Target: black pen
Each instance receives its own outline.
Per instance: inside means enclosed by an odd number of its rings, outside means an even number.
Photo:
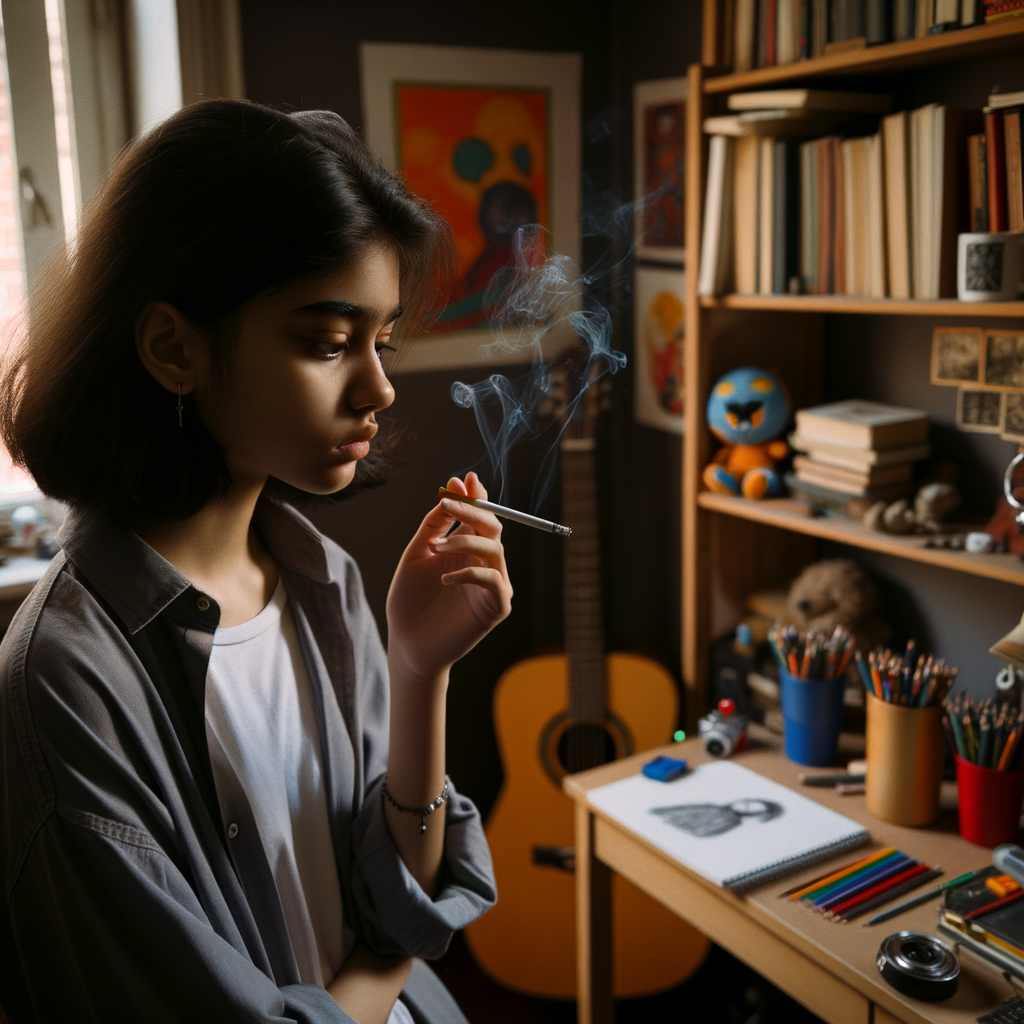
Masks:
[[[989,869],[985,867],[964,874],[931,889],[922,894],[888,910],[874,916],[867,921],[864,925],[871,925],[888,919],[936,897],[946,890],[974,878]]]

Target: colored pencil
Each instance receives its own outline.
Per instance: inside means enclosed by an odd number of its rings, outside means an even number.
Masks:
[[[794,889],[789,895],[792,900],[800,899],[805,895],[820,887],[843,877],[850,872],[886,857],[899,852],[897,848],[890,847],[878,851],[858,861],[838,869],[829,874],[805,884],[802,888]]]
[[[900,858],[887,863],[875,871],[870,872],[861,878],[828,894],[824,899],[815,901],[816,909],[830,910],[854,897],[873,889],[878,885],[898,876],[911,868],[916,867],[920,862],[905,855]]]
[[[908,868],[903,872],[892,877],[838,905],[831,908],[831,915],[836,916],[845,916],[845,912],[882,893],[890,890],[910,879],[926,873],[931,870],[927,865],[915,862],[914,866]]]
[[[1024,897],[1024,887],[1011,894],[968,913],[963,915],[965,920],[971,920],[980,917],[1014,902]]]
[[[848,920],[852,920],[881,906],[904,894],[913,890],[941,875],[943,871],[942,867],[937,867],[906,882],[873,900],[869,900],[844,916]],[[943,891],[941,886],[936,886],[917,896],[870,918],[865,924],[869,925],[886,920],[936,897]]]

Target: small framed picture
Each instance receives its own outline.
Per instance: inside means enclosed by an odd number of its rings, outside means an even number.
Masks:
[[[931,368],[931,383],[935,385],[956,386],[981,383],[981,375],[983,332],[978,328],[936,327],[933,333]]]
[[[982,385],[1005,390],[1010,389],[1024,392],[1024,331],[994,330],[987,330],[985,334],[983,360]]]
[[[684,238],[684,146],[685,138],[687,81],[684,77],[635,83],[634,88],[634,181],[636,254],[638,258],[682,263],[685,257]]]
[[[1005,393],[1000,391],[982,390],[975,388],[961,388],[958,392],[956,422],[959,429],[970,432],[999,434],[1002,430]]]
[[[1024,445],[1024,393],[1008,393],[1005,395],[1001,436],[1005,440]]]
[[[637,422],[663,430],[681,434],[683,430],[683,371],[685,274],[681,269],[638,266],[636,270],[634,300],[634,416]]]

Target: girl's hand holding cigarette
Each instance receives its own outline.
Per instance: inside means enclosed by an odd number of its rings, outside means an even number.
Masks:
[[[502,523],[493,514],[468,504],[444,499],[427,515],[400,560],[388,594],[389,660],[393,670],[399,666],[405,676],[426,681],[443,674],[511,611],[512,590],[501,542]],[[464,481],[454,477],[446,485],[450,491],[486,500],[488,494],[475,473],[469,473]],[[455,520],[462,523],[453,534],[445,536]]]

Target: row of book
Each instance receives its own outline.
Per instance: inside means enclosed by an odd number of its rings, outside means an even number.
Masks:
[[[978,112],[955,110],[936,104],[886,115],[875,134],[863,134],[864,119],[871,111],[771,108],[788,97],[803,94],[814,98],[815,90],[784,90],[730,96],[741,103],[739,114],[707,118],[704,131],[711,132],[699,285],[700,295],[808,293],[903,299],[933,299],[956,296],[956,234],[972,225],[960,196],[969,134],[983,123]],[[1021,185],[1019,111],[999,110],[1002,145],[999,201],[1024,215],[1024,192]],[[805,142],[793,141],[792,134],[807,135],[822,127],[839,129]],[[760,109],[744,109],[743,95],[759,97]],[[1000,161],[991,159],[981,180],[990,181]],[[875,102],[889,98],[865,94],[864,99]],[[859,94],[822,93],[828,98]]]
[[[796,432],[790,436],[790,444],[797,453],[793,462],[794,479],[812,491],[825,490],[848,496],[873,500],[898,498],[912,491],[913,462],[929,457],[928,431],[929,423],[926,412],[861,400],[849,400],[796,411]]]
[[[1022,170],[1022,137],[1021,124],[1024,107],[1024,91],[991,95],[984,111],[985,131],[968,137],[968,173],[970,196],[971,230],[977,232],[1024,232],[1024,174]]]
[[[873,45],[922,37],[1024,13],[1024,0],[726,0],[730,32],[726,33],[726,52],[731,54],[733,72],[743,72],[753,68],[785,64],[860,45]]]

